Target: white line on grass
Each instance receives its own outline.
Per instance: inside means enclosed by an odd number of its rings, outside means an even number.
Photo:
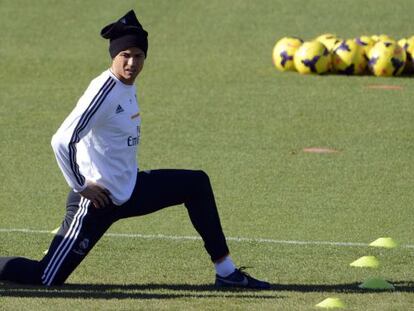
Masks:
[[[326,245],[344,247],[368,247],[370,243],[346,242],[324,241],[310,241],[288,240],[265,239],[261,238],[226,237],[226,239],[230,241],[243,242],[260,243],[277,244],[300,245]],[[154,235],[142,234],[109,233],[108,233],[104,235],[108,237],[121,238],[127,238],[150,239],[173,240],[201,240],[201,238],[196,236],[177,236],[158,234]],[[0,233],[11,233],[15,232],[20,233],[45,234],[51,234],[51,231],[45,230],[22,229],[4,228],[0,228]],[[414,248],[414,245],[401,245],[401,247],[408,248]]]

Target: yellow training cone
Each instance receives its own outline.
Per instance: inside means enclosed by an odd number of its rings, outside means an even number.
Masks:
[[[345,308],[345,304],[338,298],[328,298],[324,300],[316,305],[315,305],[316,307],[325,308]]]
[[[358,286],[361,288],[365,289],[384,290],[394,290],[395,288],[392,284],[380,278],[370,278]]]
[[[60,227],[57,228],[51,231],[52,234],[55,234],[59,231]]]
[[[379,262],[375,256],[364,256],[360,258],[349,264],[351,265],[349,266],[358,267],[376,268],[379,266]]]
[[[382,237],[384,238],[379,238],[368,245],[375,247],[392,248],[394,248],[398,246],[397,244],[392,238],[388,237]]]

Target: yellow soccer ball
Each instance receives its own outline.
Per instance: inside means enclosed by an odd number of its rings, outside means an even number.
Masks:
[[[294,59],[294,63],[297,71],[302,74],[308,74],[312,73],[321,74],[325,73],[329,71],[331,67],[331,55],[326,47],[320,42],[315,40],[316,41],[311,41],[305,42],[299,47],[295,54]]]
[[[396,76],[401,74],[404,68],[406,61],[406,54],[403,48],[395,42],[390,42],[378,41],[374,46],[369,53],[369,57],[368,66],[371,72],[376,76]]]
[[[359,45],[363,47],[366,58],[368,58],[368,54],[370,49],[375,45],[376,41],[369,36],[362,36],[355,38],[355,42]]]
[[[276,68],[281,71],[295,71],[294,60],[294,55],[297,49],[302,45],[303,41],[302,39],[293,37],[284,37],[277,42],[274,47],[272,52],[272,56],[273,62]]]
[[[384,34],[382,34],[378,36],[379,41],[391,42],[395,42],[396,40],[392,37],[388,35]]]
[[[372,39],[375,43],[379,41],[379,36],[377,35],[372,35],[371,37]]]
[[[348,39],[340,42],[336,44],[333,51],[332,58],[333,70],[336,72],[349,75],[355,74],[357,75],[365,73],[367,66],[367,60],[364,54],[364,48],[356,43],[355,39]]]
[[[320,42],[326,46],[330,52],[331,52],[336,44],[342,40],[335,35],[330,33],[325,33],[327,34],[323,34],[317,37],[315,40]]]
[[[413,36],[409,38],[404,38],[398,41],[398,44],[403,48],[406,53],[406,62],[404,70],[405,73],[410,73],[410,74],[414,72],[414,65],[413,61],[414,51],[414,36]]]
[[[395,41],[395,39],[385,34],[382,34],[378,35],[372,35],[371,37],[374,41],[376,43],[380,41],[393,42]]]
[[[408,40],[407,38],[403,38],[397,41],[398,45],[400,45],[404,50],[405,45],[406,45]]]

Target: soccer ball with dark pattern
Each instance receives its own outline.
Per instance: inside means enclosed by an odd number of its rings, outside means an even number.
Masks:
[[[414,65],[413,61],[414,53],[414,36],[411,37],[407,39],[402,39],[398,41],[398,44],[403,48],[406,53],[406,64],[404,68],[404,73],[412,74],[414,71]]]
[[[334,48],[335,45],[342,40],[335,35],[330,33],[326,33],[317,37],[315,40],[320,42],[326,46],[330,53],[331,52],[332,52]]]
[[[369,36],[366,36],[365,35],[355,38],[355,42],[360,46],[363,48],[366,59],[368,60],[368,55],[371,48],[375,45],[376,41]]]
[[[402,47],[398,45],[395,41],[378,41],[374,46],[369,53],[369,58],[368,65],[371,72],[376,76],[396,76],[401,74],[404,68],[406,61],[406,53]]]
[[[295,66],[297,71],[302,74],[321,74],[325,73],[329,71],[331,67],[331,55],[326,47],[321,42],[314,40],[316,41],[309,41],[302,44],[298,49],[295,54],[294,59]]]
[[[364,48],[356,43],[355,39],[347,39],[349,40],[344,40],[336,44],[333,50],[332,58],[333,64],[333,70],[338,73],[349,75],[357,74],[356,75],[362,74],[366,72],[367,64],[367,59],[364,54]]]
[[[294,60],[294,55],[297,49],[302,45],[303,41],[302,39],[294,37],[284,37],[278,41],[275,45],[273,49],[272,56],[273,62],[276,68],[281,71],[295,71]]]

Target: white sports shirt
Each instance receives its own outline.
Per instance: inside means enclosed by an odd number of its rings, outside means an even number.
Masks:
[[[136,95],[136,89],[134,85],[127,85],[118,80],[109,69],[92,81],[72,111],[54,135],[51,142],[58,164],[68,184],[74,191],[79,192],[86,188],[86,180],[92,181],[109,190],[111,198],[114,204],[121,205],[130,198],[136,182],[138,166],[136,157],[140,135],[141,120]]]

